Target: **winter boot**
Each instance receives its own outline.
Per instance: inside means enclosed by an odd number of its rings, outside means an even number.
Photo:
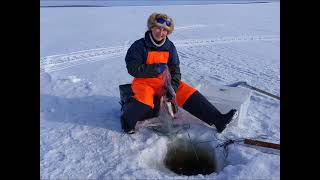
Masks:
[[[220,134],[232,120],[236,118],[237,114],[237,110],[233,109],[228,112],[229,113],[223,114],[219,117],[221,118],[219,118],[214,121],[209,125],[213,125],[214,124],[217,129],[217,130]]]

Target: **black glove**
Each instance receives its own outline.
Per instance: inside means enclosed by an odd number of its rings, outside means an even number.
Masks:
[[[166,97],[168,102],[170,102],[173,112],[173,114],[176,114],[178,111],[178,105],[176,103],[176,94],[174,90],[171,85],[172,84],[167,84],[166,88],[165,86],[166,92]]]
[[[156,72],[159,74],[163,73],[165,70],[166,68],[167,70],[167,65],[164,63],[159,63],[161,64],[156,64],[155,67]]]
[[[166,87],[166,96],[168,100],[169,101],[170,101],[174,100],[176,95],[174,90],[171,85],[167,86]]]
[[[172,101],[174,99],[174,95],[170,92],[168,91],[166,92],[166,96],[168,100],[168,101]]]

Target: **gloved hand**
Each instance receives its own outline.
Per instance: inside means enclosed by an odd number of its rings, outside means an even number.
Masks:
[[[167,67],[168,66],[164,63],[159,63],[161,64],[157,64],[155,65],[155,69],[159,75],[160,74],[163,73]]]
[[[168,100],[168,101],[172,101],[174,98],[174,94],[173,94],[169,91],[166,92],[166,96]]]
[[[169,85],[168,85],[165,87],[166,91],[166,96],[168,100],[169,101],[173,101],[171,100],[175,99],[176,94],[175,93],[174,89],[172,87],[170,83]]]
[[[175,99],[173,98],[176,98],[171,95],[173,94],[168,94],[167,92],[167,95],[166,95],[168,99],[168,101],[170,104],[172,108],[173,114],[173,115],[177,113],[178,111],[178,106]],[[170,98],[172,99],[169,99]]]

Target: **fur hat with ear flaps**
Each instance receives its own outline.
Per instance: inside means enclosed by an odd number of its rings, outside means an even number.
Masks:
[[[150,15],[147,22],[148,30],[151,30],[152,27],[157,26],[163,27],[168,30],[168,35],[172,33],[174,29],[174,23],[172,18],[165,14],[161,13],[154,13]],[[166,25],[166,23],[160,24],[156,22],[157,17],[158,18],[162,18],[171,22],[171,25],[169,26]]]

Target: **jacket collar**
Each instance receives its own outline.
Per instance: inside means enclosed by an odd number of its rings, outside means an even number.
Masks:
[[[169,40],[167,36],[165,40],[165,41],[162,46],[158,47],[152,42],[151,37],[152,39],[151,35],[151,31],[147,31],[146,33],[145,31],[145,42],[147,47],[155,49],[164,50],[169,48]]]

